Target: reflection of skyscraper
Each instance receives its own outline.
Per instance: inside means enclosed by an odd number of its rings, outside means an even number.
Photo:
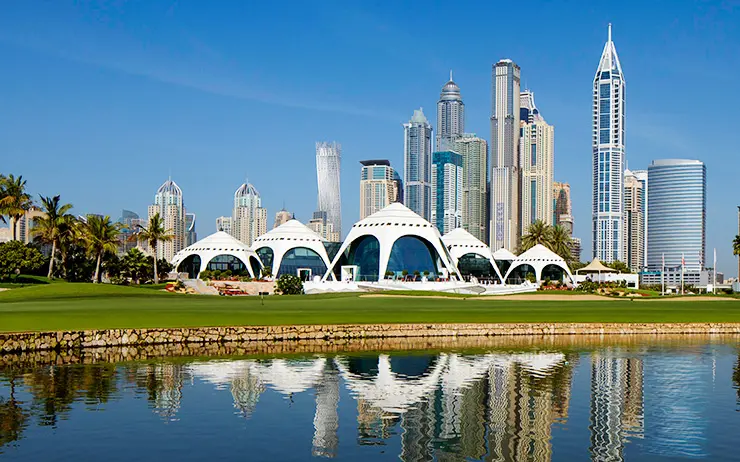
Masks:
[[[411,462],[422,461],[430,461],[434,460],[434,454],[433,445],[436,420],[434,401],[435,397],[434,392],[430,392],[426,397],[411,408],[402,416],[401,427],[403,430],[401,437],[401,455],[398,457],[403,461]]]
[[[153,398],[154,412],[166,420],[175,420],[181,404],[183,383],[185,375],[182,364],[175,364],[165,363],[163,364],[150,365],[146,367],[147,379],[147,385],[150,389],[150,393],[154,394]]]
[[[231,384],[230,388],[234,403],[234,406],[243,417],[248,418],[252,415],[261,395],[265,390],[264,386],[256,375],[251,372],[249,368],[244,368],[231,378]]]
[[[339,375],[332,363],[328,363],[323,375],[318,383],[315,387],[316,395],[316,409],[313,423],[315,429],[314,433],[312,454],[315,456],[330,457],[335,457],[338,444],[338,435],[337,433],[339,425],[338,407],[339,401]]]
[[[630,437],[642,437],[643,430],[642,359],[618,357],[614,352],[607,351],[603,353],[594,352],[592,356],[591,393],[591,453],[593,461],[623,461],[624,442]]]

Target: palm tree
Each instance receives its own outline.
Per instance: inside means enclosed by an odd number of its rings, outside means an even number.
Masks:
[[[83,237],[82,223],[73,216],[69,215],[60,223],[59,248],[62,259],[61,264],[63,271],[64,278],[68,280],[68,265],[67,265],[69,253],[75,245],[80,245],[84,244]]]
[[[137,248],[132,248],[121,258],[121,263],[124,275],[130,277],[134,283],[139,283],[142,277],[142,275],[148,273],[148,257]]]
[[[87,221],[84,226],[84,236],[89,255],[96,257],[96,266],[93,281],[99,283],[101,280],[100,268],[102,256],[107,252],[116,252],[119,241],[119,224],[111,222],[110,216],[101,217],[93,215],[88,217]]]
[[[47,277],[51,279],[53,276],[53,270],[56,253],[60,243],[61,235],[64,223],[72,217],[68,212],[72,208],[72,204],[60,204],[60,195],[49,197],[40,196],[41,204],[46,216],[37,219],[33,228],[32,233],[39,236],[43,241],[52,245],[51,255]]]
[[[552,239],[552,232],[551,227],[540,220],[536,220],[528,227],[527,232],[522,238],[521,245],[521,252],[526,251],[539,244],[549,247]]]
[[[26,182],[21,175],[16,178],[12,173],[3,179],[2,184],[0,184],[0,215],[5,215],[10,216],[13,240],[17,240],[17,228],[16,224],[25,213],[30,210],[33,204],[31,197],[26,191]]]
[[[154,261],[154,283],[156,284],[160,281],[158,280],[157,261],[157,249],[158,243],[170,241],[174,239],[174,235],[168,230],[165,229],[163,220],[157,212],[152,218],[151,216],[147,227],[144,227],[138,224],[138,229],[137,238],[138,240],[147,242],[153,255]]]
[[[733,255],[737,256],[739,257],[738,268],[738,276],[740,279],[740,234],[736,235],[733,241],[732,248],[733,246]]]
[[[555,253],[567,262],[571,260],[570,242],[572,238],[566,229],[559,225],[557,225],[551,228],[550,239],[548,247]]]

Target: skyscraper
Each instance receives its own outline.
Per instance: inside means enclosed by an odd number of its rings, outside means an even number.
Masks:
[[[327,220],[327,213],[323,211],[315,211],[312,218],[306,226],[323,238],[330,242],[340,242],[340,233],[334,229],[333,224]]]
[[[399,197],[398,185],[395,179],[395,172],[388,160],[366,160],[360,162],[362,166],[360,182],[360,219],[363,219],[372,214],[384,208],[394,202],[398,202]]]
[[[607,262],[623,259],[624,222],[623,211],[623,175],[625,168],[625,80],[613,41],[611,40],[611,23],[608,29],[608,39],[603,50],[593,83],[593,155],[592,248],[594,257]]]
[[[529,227],[533,222],[540,220],[547,224],[554,225],[559,222],[553,220],[554,133],[554,127],[546,123],[536,107],[533,92],[526,90],[520,94],[520,125],[521,129],[519,150],[520,154],[522,182],[521,195],[521,235],[526,234]]]
[[[231,235],[247,245],[251,245],[256,238],[267,232],[267,216],[266,209],[261,207],[261,196],[254,186],[250,183],[244,183],[234,192],[234,205],[231,224],[232,228]]]
[[[644,207],[643,203],[644,197],[643,184],[631,171],[627,170],[624,173],[624,230],[625,234],[623,254],[625,259],[624,261],[630,269],[637,272],[642,269],[644,262],[643,251],[644,253]]]
[[[185,218],[186,236],[186,240],[185,247],[189,246],[197,242],[196,221],[196,215],[193,213],[186,213]]]
[[[216,230],[225,232],[233,236],[232,227],[232,217],[228,216],[221,216],[216,219]]]
[[[641,268],[647,267],[647,262],[648,232],[647,228],[648,222],[648,198],[649,194],[648,181],[648,170],[632,170],[631,172],[642,185],[642,200],[643,224],[644,228],[643,233],[643,247]]]
[[[335,142],[330,143],[322,142],[316,142],[316,158],[318,189],[318,211],[326,211],[328,220],[333,226],[335,231],[341,233],[342,229],[341,224],[341,203],[340,180],[341,154],[341,145]]]
[[[288,211],[284,208],[277,212],[275,218],[273,229],[278,227],[294,218],[294,214]]]
[[[426,220],[431,220],[431,174],[432,152],[432,128],[424,114],[422,109],[415,110],[409,123],[403,124],[404,130],[404,175],[405,179],[404,194],[405,205]]]
[[[570,185],[567,183],[553,182],[553,209],[554,207],[553,220],[553,224],[560,224],[560,216],[565,215],[572,216],[572,206],[570,190]]]
[[[455,229],[461,227],[462,215],[463,160],[461,155],[453,151],[443,151],[433,153],[432,176],[432,202],[431,221],[443,235]]]
[[[665,254],[665,268],[680,267],[684,258],[684,272],[698,272],[706,261],[705,255],[706,233],[706,166],[700,161],[694,160],[669,159],[652,161],[648,169],[649,194],[648,199],[648,266],[650,270],[660,271],[662,267],[662,259]]]
[[[491,249],[505,248],[514,252],[518,246],[520,229],[520,186],[521,180],[519,168],[520,108],[520,67],[510,60],[504,59],[493,65],[492,89],[491,148],[490,227],[490,245]]]
[[[452,71],[450,71],[450,79],[443,87],[440,95],[440,99],[437,104],[437,128],[436,147],[437,151],[443,151],[451,149],[451,144],[455,138],[461,136],[464,132],[465,119],[464,106],[459,88],[452,78]]]
[[[487,232],[487,212],[488,208],[487,199],[488,146],[486,141],[472,134],[464,134],[454,140],[452,150],[462,155],[463,170],[462,201],[462,227],[482,242],[488,242],[489,236]]]
[[[184,205],[182,191],[176,183],[169,179],[161,185],[156,194],[154,204],[148,207],[148,215],[149,219],[158,213],[164,224],[164,228],[169,234],[173,235],[173,240],[159,243],[156,250],[156,258],[171,261],[175,254],[184,248],[186,243],[186,213]]]

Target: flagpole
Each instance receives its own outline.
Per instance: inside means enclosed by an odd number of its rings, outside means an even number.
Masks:
[[[662,288],[661,295],[665,295],[665,256],[666,255],[662,254],[662,258],[661,277],[661,284]]]
[[[683,253],[682,252],[681,271],[681,295],[684,295],[684,273],[685,257]]]

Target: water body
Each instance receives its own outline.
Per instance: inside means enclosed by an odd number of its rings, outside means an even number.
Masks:
[[[173,357],[122,362],[100,362],[95,353],[60,366],[4,358],[0,367],[0,460],[148,461],[175,460],[300,460],[328,458],[352,461],[401,460],[407,461],[500,460],[564,461],[583,460],[607,461],[740,460],[737,438],[739,425],[740,342],[736,338],[692,339],[654,340],[571,345],[564,343],[545,345],[532,344],[471,351],[304,354],[279,357]]]

